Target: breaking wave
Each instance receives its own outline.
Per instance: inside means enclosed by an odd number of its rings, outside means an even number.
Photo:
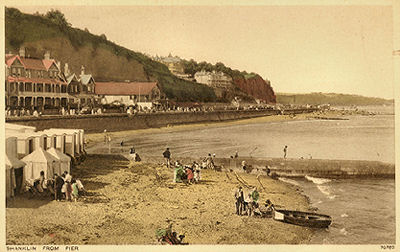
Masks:
[[[280,177],[278,179],[283,182],[297,186],[300,186],[298,182],[294,180],[286,178]]]
[[[318,178],[313,177],[306,175],[305,174],[305,178],[310,181],[311,181],[315,184],[319,185],[327,183],[331,181],[330,179]]]

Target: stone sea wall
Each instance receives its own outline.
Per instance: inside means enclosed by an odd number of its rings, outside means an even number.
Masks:
[[[218,158],[214,161],[217,165],[221,165],[227,169],[241,169],[241,162],[244,160],[249,165],[253,166],[253,170],[266,170],[266,166],[270,167],[271,172],[279,176],[292,177],[304,177],[305,175],[314,176],[322,178],[342,178],[365,177],[388,178],[394,178],[395,174],[395,165],[378,161],[354,160],[336,160],[314,159],[285,159],[279,158],[265,159],[245,157],[240,157],[236,159],[224,158]]]
[[[244,119],[249,118],[280,114],[280,110],[242,110],[238,111],[224,111],[202,112],[170,112],[160,113],[138,114],[131,116],[124,114],[83,115],[77,116],[44,116],[36,118],[31,117],[27,118],[7,118],[5,122],[37,127],[38,131],[50,128],[73,128],[84,129],[86,133],[96,133],[103,132],[105,129],[110,132],[127,130],[140,129],[163,127],[170,125],[197,123],[206,122],[218,122],[222,121]],[[293,109],[282,112],[285,114],[295,114],[313,112],[315,109]]]

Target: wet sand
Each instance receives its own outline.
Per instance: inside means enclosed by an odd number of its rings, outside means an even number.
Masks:
[[[262,117],[258,117],[247,119],[240,120],[219,122],[201,123],[178,125],[171,125],[167,127],[145,129],[133,130],[114,132],[109,132],[113,139],[123,139],[127,136],[131,136],[143,134],[147,134],[169,132],[183,131],[187,131],[204,128],[205,127],[222,127],[232,125],[240,125],[256,123],[274,122],[285,121],[290,121],[310,119],[310,120],[319,118],[322,116],[327,118],[334,117],[341,118],[345,116],[339,111],[321,111],[317,112],[293,115],[274,115]],[[87,142],[86,148],[88,152],[97,153],[97,150],[90,151],[92,149],[96,149],[95,145],[104,141],[104,133],[93,133],[89,134],[85,134],[85,139]]]
[[[191,244],[300,244],[309,242],[313,231],[307,228],[278,222],[271,219],[235,215],[234,198],[234,191],[239,184],[233,173],[218,172],[203,170],[201,183],[190,185],[179,183],[172,183],[173,171],[160,164],[152,163],[132,163],[120,156],[89,155],[87,159],[71,172],[76,177],[81,178],[88,192],[87,196],[83,197],[77,202],[60,202],[19,197],[9,202],[6,212],[6,239],[8,244],[157,244],[155,229],[167,227],[171,222],[175,231],[186,234],[185,241]],[[265,176],[260,177],[263,189],[256,178],[256,174],[239,174],[248,184],[258,186],[260,193],[260,203],[269,199],[287,209],[300,210],[309,210],[308,200],[296,188]]]

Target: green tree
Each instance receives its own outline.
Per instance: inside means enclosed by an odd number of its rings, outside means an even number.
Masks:
[[[62,12],[58,10],[51,9],[51,10],[46,13],[45,17],[50,20],[54,23],[61,27],[68,27],[72,25],[67,21],[67,20]]]

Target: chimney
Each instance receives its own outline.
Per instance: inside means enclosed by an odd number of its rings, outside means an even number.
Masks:
[[[85,68],[82,64],[81,69],[81,75],[84,75],[85,73]]]
[[[19,56],[21,57],[25,57],[25,48],[23,47],[21,47],[19,51]]]
[[[44,55],[44,59],[46,60],[50,60],[50,51],[47,50]]]
[[[70,75],[70,71],[69,68],[68,63],[65,63],[64,70],[64,75],[68,77]]]

